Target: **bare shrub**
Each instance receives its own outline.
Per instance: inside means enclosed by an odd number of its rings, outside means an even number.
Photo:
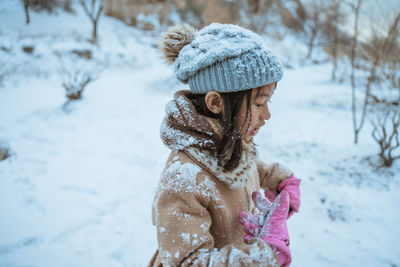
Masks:
[[[29,10],[30,4],[30,0],[23,0],[23,4],[25,13],[25,23],[28,24],[30,23],[30,17]]]
[[[311,2],[306,10],[306,18],[304,22],[302,34],[302,38],[308,47],[308,51],[306,57],[308,59],[312,58],[312,53],[314,48],[323,44],[324,38],[322,31],[322,25],[325,24],[327,16],[326,11],[326,2],[320,0]]]
[[[89,71],[83,72],[82,72],[78,70],[75,70],[71,72],[66,72],[65,75],[67,77],[62,84],[66,91],[66,96],[71,100],[77,100],[82,98],[82,94],[85,89],[87,85],[95,79],[94,75],[95,74]]]
[[[295,32],[299,32],[304,31],[304,24],[307,18],[307,14],[306,9],[302,1],[303,0],[276,0],[271,2],[278,4],[278,8],[277,12],[279,15],[283,24],[288,28],[294,30]],[[268,7],[269,12],[275,12],[275,10],[271,10],[270,11]]]
[[[340,30],[341,25],[344,24],[346,17],[342,7],[342,2],[339,0],[325,1],[321,0],[311,1],[304,6],[299,0],[291,0],[297,4],[296,10],[297,16],[293,16],[290,23],[283,23],[298,32],[299,38],[302,39],[308,48],[305,58],[309,60],[312,56],[315,47],[329,47],[328,52],[333,58],[335,68],[337,63],[336,60],[338,53],[339,45],[346,35],[343,31]],[[280,14],[284,22],[284,15],[281,11]]]
[[[372,91],[374,86],[380,88],[400,88],[400,82],[400,33],[399,29],[400,19],[400,12],[399,12],[385,33],[380,35],[372,28],[373,33],[368,43],[363,44],[361,57],[368,62],[369,62],[367,88],[368,91]],[[374,92],[370,92],[370,97],[375,101],[379,101],[379,97],[374,94]]]
[[[96,42],[97,40],[97,33],[98,23],[104,6],[103,5],[103,0],[79,0],[80,5],[81,5],[92,24],[92,42]]]
[[[397,63],[400,56],[397,52],[397,48],[400,44],[399,32],[400,16],[399,12],[383,36],[372,35],[371,41],[364,45],[363,53],[363,57],[368,60],[369,66],[366,87],[366,93],[368,97],[368,102],[371,109],[369,119],[373,127],[372,136],[379,146],[380,150],[379,156],[382,161],[382,166],[389,167],[392,165],[393,161],[400,158],[399,144],[400,112],[400,86],[399,79],[400,65]]]
[[[68,53],[54,52],[58,60],[60,68],[59,67],[59,72],[62,78],[62,85],[65,90],[68,101],[66,102],[82,99],[84,91],[88,85],[99,77],[101,70],[101,66],[97,63],[78,56],[72,52]]]
[[[253,30],[257,32],[264,32],[265,29],[269,23],[268,19],[268,15],[273,9],[274,1],[272,0],[250,0],[244,5],[248,27]]]
[[[376,35],[373,39],[371,43],[372,48],[368,58],[371,63],[368,80],[367,86],[367,90],[369,91],[374,82],[377,81],[379,82],[390,77],[394,77],[391,79],[392,85],[396,85],[396,75],[394,74],[385,75],[385,70],[395,70],[398,62],[395,59],[394,63],[390,58],[396,57],[400,59],[399,55],[395,55],[392,50],[400,44],[399,39],[399,35],[398,26],[400,22],[400,12],[399,12],[389,28],[386,35],[383,39],[377,41]],[[385,66],[389,61],[391,68],[386,69]],[[381,73],[383,77],[379,77],[379,69],[381,69]],[[391,55],[386,61],[384,60],[388,54]]]
[[[30,16],[29,11],[30,9],[36,12],[46,11],[50,13],[53,13],[56,9],[61,8],[65,11],[69,12],[73,12],[71,0],[21,0],[24,7],[26,21],[26,25],[30,23]]]
[[[308,49],[305,58],[308,59],[312,58],[314,49],[317,47],[323,47],[333,59],[333,69],[332,76],[336,77],[337,58],[342,55],[343,45],[349,45],[349,36],[344,30],[340,30],[345,23],[347,16],[343,2],[339,0],[325,1],[322,0],[310,1],[305,4],[300,0],[281,1],[281,0],[277,1],[279,8],[279,14],[284,25],[289,28],[295,31],[299,38],[304,42]]]
[[[328,42],[328,52],[332,58],[333,66],[331,76],[331,80],[336,80],[336,73],[338,65],[338,57],[343,56],[345,51],[340,51],[340,49],[344,50],[346,46],[350,46],[350,40],[347,34],[341,30],[341,26],[346,22],[347,16],[344,10],[343,6],[343,2],[339,0],[332,0],[328,2],[326,9],[326,20],[322,27],[322,31]]]
[[[393,46],[391,44],[394,40],[398,40],[398,32],[397,27],[400,20],[400,12],[396,17],[383,38],[377,38],[375,34],[370,41],[359,44],[358,35],[358,26],[360,9],[362,0],[358,0],[356,6],[353,7],[355,15],[353,39],[351,49],[351,72],[352,102],[352,113],[354,137],[354,143],[357,144],[359,135],[363,127],[368,110],[371,102],[380,102],[379,98],[374,92],[384,91],[390,90],[396,86],[397,74],[399,69],[396,70],[397,62],[385,62],[383,59],[387,58],[386,54],[390,53]],[[367,77],[365,82],[364,99],[362,102],[361,113],[359,120],[358,121],[357,114],[356,79],[355,75],[356,69],[365,72]],[[387,83],[388,77],[392,81],[390,86]]]
[[[24,0],[24,2],[29,2],[29,5],[31,9],[37,12],[46,11],[50,13],[54,12],[55,10],[59,8],[63,8],[66,5],[70,5],[70,0]]]
[[[400,158],[400,145],[399,141],[400,121],[400,107],[392,107],[387,105],[380,111],[376,111],[375,116],[370,119],[373,126],[372,136],[379,146],[380,151],[379,156],[382,162],[382,166],[389,167],[392,165],[395,160]]]

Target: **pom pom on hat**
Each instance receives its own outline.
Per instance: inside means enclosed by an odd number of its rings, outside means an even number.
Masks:
[[[182,48],[187,45],[191,43],[195,37],[197,30],[192,26],[186,23],[172,27],[162,34],[160,42],[160,49],[167,63],[173,64],[177,58]]]

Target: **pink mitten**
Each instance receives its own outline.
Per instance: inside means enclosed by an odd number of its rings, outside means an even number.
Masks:
[[[289,245],[289,236],[286,221],[288,215],[289,207],[289,193],[284,189],[276,198],[272,205],[271,209],[266,218],[263,226],[260,230],[258,237],[265,241],[266,243],[270,244],[275,251],[278,260],[281,267],[285,267],[290,265],[291,261],[291,255]]]
[[[299,211],[300,203],[300,190],[299,186],[301,181],[302,180],[297,178],[293,175],[292,174],[289,178],[281,182],[278,186],[278,191],[281,192],[282,190],[286,190],[289,194],[290,202],[290,208],[287,219],[288,218],[289,218],[294,214],[292,213],[297,212]],[[274,201],[275,197],[276,199],[277,194],[267,189],[265,189],[265,195],[270,201]]]
[[[272,206],[272,202],[265,198],[259,191],[255,191],[252,195],[252,199],[256,206],[262,213],[254,214],[254,215],[249,213],[241,212],[239,214],[238,221],[243,225],[245,234],[244,240],[246,243],[253,237],[258,235],[264,223],[267,214]]]
[[[239,221],[243,226],[245,234],[244,241],[247,243],[251,238],[258,237],[272,246],[277,256],[280,266],[289,266],[291,260],[291,256],[289,246],[289,237],[286,223],[289,207],[289,193],[284,189],[275,199],[273,203],[264,198],[260,192],[253,192],[252,197],[255,204],[262,213],[256,214],[254,215],[243,212],[239,213]]]

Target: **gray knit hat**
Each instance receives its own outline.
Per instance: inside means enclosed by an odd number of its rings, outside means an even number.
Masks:
[[[245,90],[258,87],[278,81],[282,78],[282,67],[278,60],[269,50],[264,47],[262,38],[253,32],[236,25],[213,23],[196,32],[194,28],[186,24],[177,26],[164,34],[162,42],[162,48],[164,55],[168,62],[174,63],[175,74],[180,81],[184,83],[188,83],[192,92],[198,94],[206,93],[212,90],[220,92],[232,92]]]

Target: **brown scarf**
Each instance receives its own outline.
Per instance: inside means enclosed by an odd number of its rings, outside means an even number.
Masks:
[[[215,142],[218,137],[218,135],[209,121],[209,118],[198,113],[192,102],[191,102],[187,96],[192,93],[189,91],[183,90],[175,93],[174,98],[166,105],[166,115],[161,125],[160,131],[161,139],[167,147],[176,152],[192,146],[207,150],[213,153],[216,145]]]
[[[257,156],[257,152],[253,142],[248,144],[243,141],[243,152],[238,167],[232,171],[227,171],[222,167],[218,165],[218,161],[215,156],[216,143],[222,132],[221,126],[218,121],[199,114],[193,104],[188,97],[191,91],[179,91],[174,94],[174,99],[169,102],[166,107],[166,115],[161,125],[160,131],[161,139],[167,147],[176,152],[182,150],[207,168],[207,170],[229,186],[232,189],[240,188],[246,185],[248,179],[256,170],[256,165],[255,160]]]

